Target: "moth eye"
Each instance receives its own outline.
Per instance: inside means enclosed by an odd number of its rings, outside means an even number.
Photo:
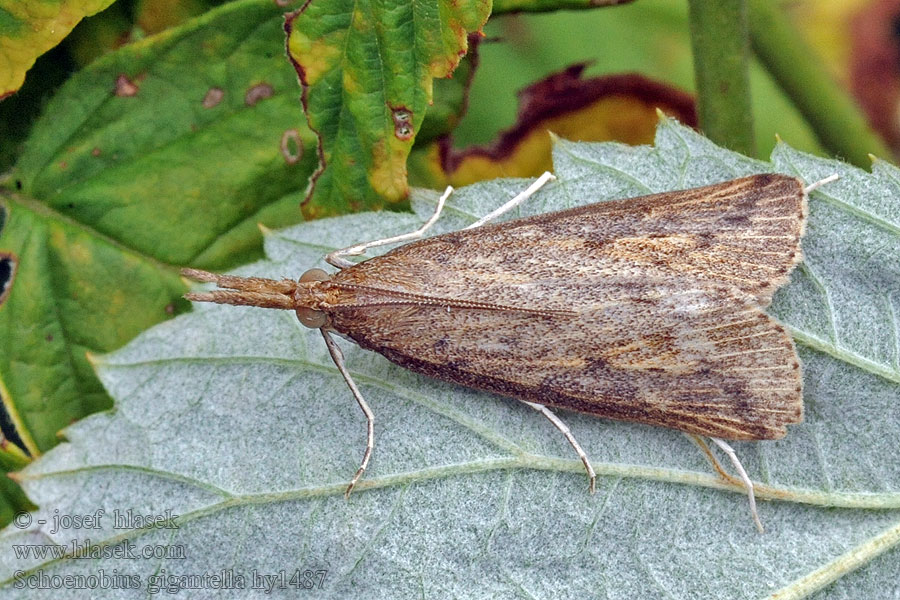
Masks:
[[[299,321],[305,326],[318,329],[327,324],[327,316],[325,312],[309,308],[302,307],[295,310]]]
[[[325,312],[307,307],[300,307],[296,309],[296,313],[299,320],[304,326],[311,328],[321,328],[327,324],[328,318]],[[321,269],[315,268],[307,271],[300,277],[299,282],[302,283],[325,281],[329,280],[331,277],[327,272]]]
[[[300,277],[299,282],[303,283],[313,281],[326,281],[330,279],[330,275],[325,271],[321,269],[315,268],[307,271]]]

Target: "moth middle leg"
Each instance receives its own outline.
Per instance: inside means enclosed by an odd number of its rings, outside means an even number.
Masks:
[[[596,474],[586,454],[566,424],[544,405],[521,400],[523,403],[540,412],[551,421],[556,428],[562,433],[578,455],[582,461],[589,477],[589,487],[591,495],[595,493],[595,488]]]

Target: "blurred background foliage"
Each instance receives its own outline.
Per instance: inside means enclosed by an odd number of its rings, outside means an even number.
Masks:
[[[452,136],[455,149],[492,142],[498,132],[515,124],[518,90],[572,64],[587,61],[586,77],[634,71],[688,91],[694,91],[694,76],[686,0],[638,0],[630,4],[594,10],[568,10],[495,14],[485,25],[477,69],[472,81],[466,114]],[[853,95],[871,124],[896,152],[900,137],[900,2],[889,0],[793,0],[779,5],[796,28],[797,35],[812,46],[833,80]],[[18,148],[46,98],[73,73],[101,55],[131,41],[163,31],[222,3],[210,0],[119,0],[102,12],[82,20],[56,48],[38,58],[21,90],[0,103],[0,168],[12,165]],[[753,58],[750,69],[753,113],[757,155],[765,158],[774,145],[776,133],[796,148],[817,153],[826,153],[807,120],[757,59]]]

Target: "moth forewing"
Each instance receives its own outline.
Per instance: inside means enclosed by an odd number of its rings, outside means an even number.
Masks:
[[[577,294],[585,289],[602,290],[603,286],[636,281],[689,281],[729,285],[755,297],[761,307],[768,305],[774,292],[800,258],[799,242],[804,229],[806,206],[803,184],[796,178],[767,173],[700,188],[597,203],[562,211],[443,234],[408,244],[334,274],[333,283],[377,288],[383,290],[509,305],[512,299],[522,308],[562,308],[593,303],[593,296],[582,297]]]
[[[779,175],[758,175],[702,188],[607,202],[438,236],[411,243],[338,272],[324,286],[334,291],[335,303],[326,309],[335,330],[405,367],[441,379],[513,397],[610,418],[640,421],[728,439],[769,439],[784,436],[784,425],[802,420],[800,363],[785,329],[761,310],[798,260],[806,210],[804,187],[798,179]]]
[[[802,381],[799,361],[790,337],[776,320],[762,312],[800,258],[800,241],[805,227],[806,192],[800,179],[766,173],[699,188],[598,203],[558,212],[453,232],[405,244],[381,256],[353,264],[343,258],[381,244],[419,237],[437,218],[449,187],[432,218],[420,229],[404,236],[362,244],[328,255],[328,262],[341,269],[331,276],[312,270],[297,282],[236,278],[190,271],[185,274],[233,289],[188,295],[193,300],[294,308],[304,325],[321,328],[334,359],[368,418],[368,443],[364,460],[347,493],[365,469],[373,442],[373,417],[346,369],[329,332],[338,333],[404,367],[443,380],[515,398],[543,411],[572,443],[593,479],[593,469],[568,428],[545,408],[551,406],[608,418],[636,421],[713,437],[734,461],[748,490],[756,519],[752,484],[730,447],[718,438],[741,440],[775,439],[784,435],[786,425],[802,421]],[[513,206],[553,176],[548,175],[505,206]]]

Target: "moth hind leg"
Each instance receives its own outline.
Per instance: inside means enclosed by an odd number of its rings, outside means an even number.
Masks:
[[[581,460],[586,470],[590,480],[589,485],[590,493],[594,495],[596,488],[596,474],[586,454],[566,424],[560,419],[549,409],[543,405],[523,400],[520,400],[525,404],[542,413],[564,435]]]
[[[832,174],[820,180],[808,185],[804,188],[804,193],[808,195],[813,191],[824,185],[831,183],[839,179],[839,174]]]
[[[714,437],[709,438],[726,453],[737,471],[747,491],[748,495],[751,513],[755,524],[759,532],[763,533],[764,529],[758,515],[755,499],[754,485],[739,460],[733,448],[723,440]]]

